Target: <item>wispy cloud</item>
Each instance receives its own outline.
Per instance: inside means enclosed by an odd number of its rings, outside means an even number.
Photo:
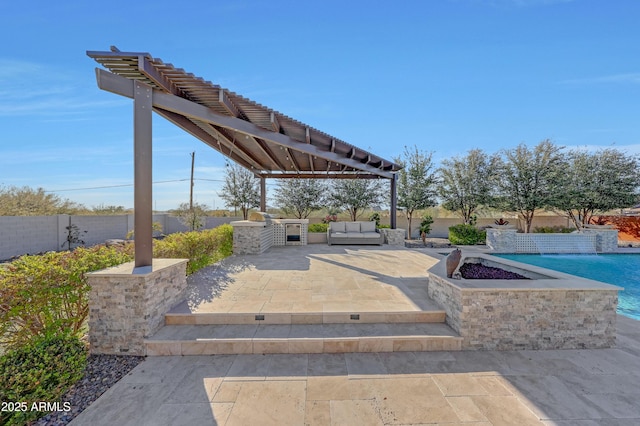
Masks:
[[[73,77],[43,64],[12,59],[0,58],[0,116],[9,117],[31,115],[54,117],[59,121],[71,120],[94,113],[96,109],[121,105],[127,101],[123,99],[103,100],[95,100],[84,95]]]
[[[605,84],[640,84],[640,72],[636,72],[632,73],[624,73],[593,77],[580,78],[576,79],[571,79],[560,81],[560,84],[573,85]]]

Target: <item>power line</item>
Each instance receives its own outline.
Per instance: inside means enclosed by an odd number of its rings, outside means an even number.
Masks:
[[[53,190],[47,190],[43,192],[47,193],[76,191],[103,189],[117,188],[124,187],[132,187],[135,185],[132,183],[130,184],[126,184],[110,185],[90,187],[74,188],[59,189]],[[153,184],[159,184],[179,182],[189,181],[190,179],[184,178],[186,179],[182,179],[159,181],[153,182]],[[220,182],[224,182],[224,180],[218,179],[194,178],[195,181]],[[277,184],[267,183],[269,187],[277,186]]]
[[[109,185],[105,186],[88,187],[80,188],[72,188],[53,190],[49,190],[43,192],[47,192],[45,193],[54,192],[76,191],[85,190],[104,189],[122,187],[131,187],[135,185],[132,183],[130,184]],[[187,181],[190,179],[179,179],[178,180],[174,180],[158,181],[152,183],[154,184],[158,184],[176,182]]]

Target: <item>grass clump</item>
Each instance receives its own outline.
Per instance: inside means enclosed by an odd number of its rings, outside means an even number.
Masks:
[[[21,405],[12,411],[0,412],[0,424],[13,425],[24,425],[47,413],[32,405],[41,402],[60,402],[60,409],[68,409],[60,399],[70,386],[82,378],[87,360],[87,352],[83,343],[75,336],[68,334],[49,334],[36,337],[24,345],[11,349],[0,357],[0,401],[7,402],[17,402]]]
[[[458,245],[475,245],[479,243],[484,243],[486,240],[486,231],[478,229],[476,226],[469,224],[460,224],[449,227],[449,233],[448,238],[451,244]]]

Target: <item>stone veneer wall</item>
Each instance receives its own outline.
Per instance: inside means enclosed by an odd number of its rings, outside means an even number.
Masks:
[[[94,354],[112,354],[145,355],[144,338],[153,335],[164,323],[164,314],[186,297],[186,259],[153,259],[153,266],[136,268],[132,262],[88,274],[88,281],[91,288],[89,295],[89,329],[90,351]]]
[[[274,243],[273,227],[265,222],[239,221],[231,222],[233,229],[233,250],[234,254],[261,254],[270,248]]]
[[[407,231],[403,229],[396,229],[382,228],[378,230],[385,236],[385,243],[389,245],[395,245],[404,246],[405,236]]]
[[[604,348],[615,347],[616,325],[616,311],[618,296],[616,290],[542,289],[515,290],[511,289],[461,289],[451,285],[446,279],[429,272],[428,293],[430,297],[444,307],[446,312],[446,322],[463,337],[462,348],[468,350],[478,349],[491,350]]]

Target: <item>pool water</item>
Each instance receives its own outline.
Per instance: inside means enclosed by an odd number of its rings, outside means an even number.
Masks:
[[[520,254],[496,254],[495,256],[570,274],[619,286],[625,289],[619,293],[618,313],[635,319],[640,320],[640,254],[611,254],[589,255],[542,255]]]

